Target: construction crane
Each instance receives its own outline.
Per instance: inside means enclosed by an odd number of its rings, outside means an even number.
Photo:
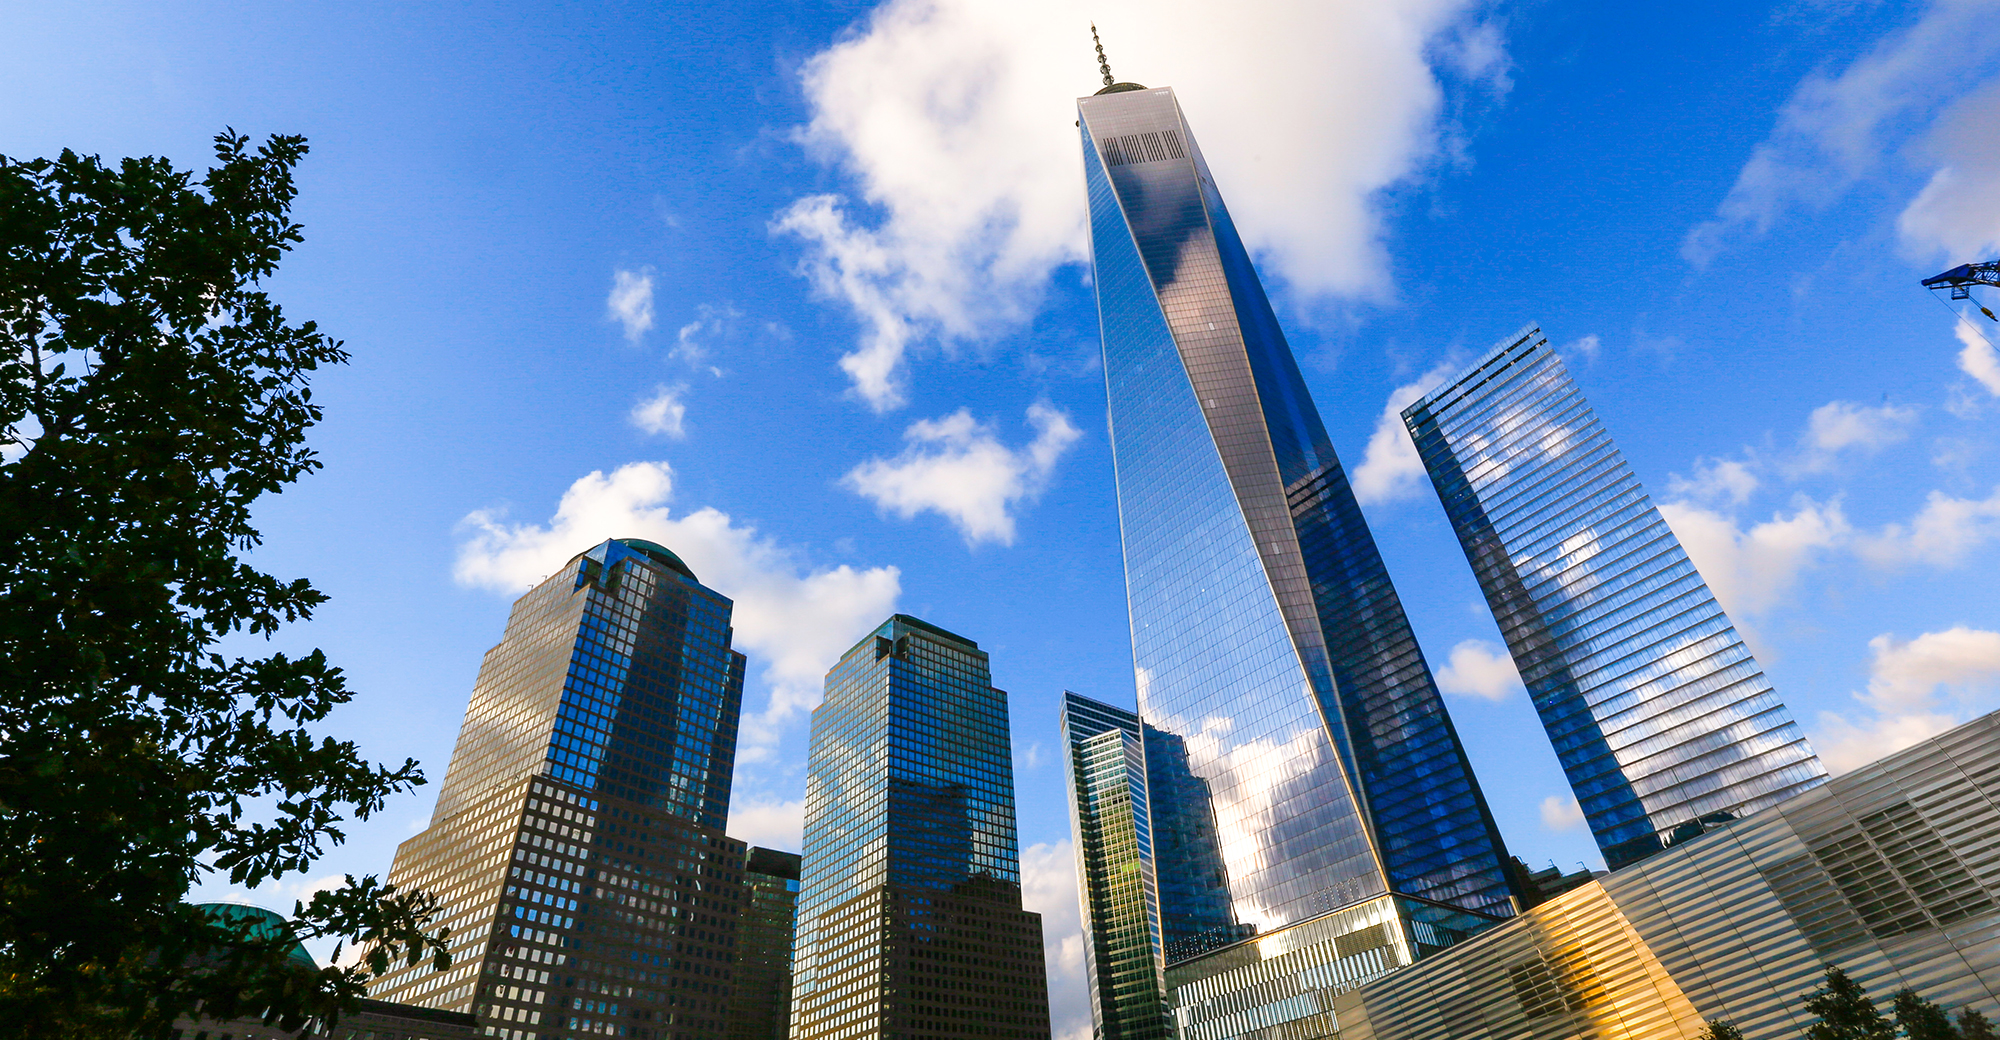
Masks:
[[[1964,264],[1922,281],[1922,285],[1933,292],[1940,288],[1949,288],[1951,301],[1970,300],[1972,286],[1977,285],[2000,287],[2000,260]],[[1991,320],[2000,321],[1992,310],[1975,302],[1974,306]]]

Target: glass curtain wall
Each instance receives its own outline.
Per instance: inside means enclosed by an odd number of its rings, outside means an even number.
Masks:
[[[1171,963],[1394,891],[1499,917],[1511,912],[1502,845],[1396,594],[1250,260],[1172,92],[1124,85],[1078,102],[1141,718],[1162,737],[1145,736],[1150,770],[1154,743],[1168,749],[1185,782],[1152,787],[1154,835],[1186,836],[1177,863],[1163,837],[1156,849],[1159,876],[1197,882],[1176,893],[1163,883],[1161,913]],[[1217,875],[1227,906],[1220,914],[1200,880]],[[1199,934],[1176,937],[1174,921],[1203,923]]]
[[[1824,782],[1827,774],[1754,658],[1539,329],[1533,326],[1503,342],[1456,378],[1411,405],[1402,414],[1607,863],[1614,871],[1717,824],[1763,808]]]
[[[1074,845],[1076,849],[1085,956],[1097,1040],[1171,1040],[1173,1034],[1165,1002],[1159,896],[1153,860],[1144,745],[1137,715],[1066,691],[1061,708]]]
[[[792,1035],[798,1040],[875,1037],[903,1040],[1048,1040],[1049,1024],[1040,917],[1022,910],[1006,693],[991,686],[987,655],[974,642],[912,617],[896,614],[846,653],[827,677],[825,700],[813,713],[809,752]]]

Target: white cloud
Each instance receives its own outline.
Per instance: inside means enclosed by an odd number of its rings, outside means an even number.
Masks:
[[[1435,387],[1455,371],[1456,365],[1445,363],[1434,368],[1414,382],[1397,387],[1391,392],[1368,442],[1362,463],[1352,471],[1350,481],[1358,501],[1364,505],[1373,505],[1408,497],[1418,490],[1426,476],[1426,470],[1401,415],[1402,410]]]
[[[1588,363],[1596,361],[1601,352],[1602,346],[1601,338],[1595,334],[1588,334],[1574,341],[1562,350],[1561,354],[1567,359],[1580,359]]]
[[[1076,875],[1074,845],[1068,840],[1033,845],[1021,851],[1023,908],[1042,916],[1053,1040],[1091,1040],[1092,1026],[1080,916],[1079,888]]]
[[[724,337],[734,335],[743,317],[743,313],[730,304],[716,305],[703,304],[698,307],[695,319],[681,326],[677,331],[671,356],[692,364],[704,362],[712,355],[715,343]],[[711,366],[710,371],[718,376],[721,372]],[[776,328],[772,323],[766,323],[767,329]]]
[[[1893,568],[1918,563],[1939,567],[1955,566],[1984,544],[2000,537],[2000,488],[1984,500],[1961,499],[1932,490],[1924,507],[1908,525],[1890,523],[1878,534],[1859,539],[1855,548],[1864,559],[1880,567]]]
[[[1513,660],[1504,649],[1480,640],[1467,640],[1459,643],[1451,650],[1448,663],[1434,672],[1437,685],[1445,693],[1477,697],[1493,701],[1504,700],[1523,688]]]
[[[804,799],[789,801],[738,797],[732,802],[727,831],[729,835],[755,846],[796,853],[803,848]]]
[[[1851,532],[1837,501],[1821,505],[1801,497],[1789,516],[1778,514],[1744,532],[1730,516],[1686,502],[1666,502],[1657,507],[1724,609],[1732,615],[1758,615],[1780,602],[1790,590],[1801,571],[1812,564],[1821,551],[1843,544]]]
[[[1867,406],[1836,400],[1813,410],[1801,440],[1801,455],[1792,467],[1796,472],[1813,473],[1831,469],[1842,452],[1854,450],[1869,454],[1905,439],[1919,412],[1918,408],[1889,405]]]
[[[894,566],[814,568],[796,550],[781,545],[711,507],[674,517],[667,506],[672,490],[672,472],[665,463],[637,461],[607,475],[598,470],[578,479],[564,494],[549,524],[508,524],[493,510],[470,513],[461,527],[469,532],[459,551],[455,574],[459,583],[509,593],[521,592],[560,568],[575,555],[610,537],[641,537],[667,546],[686,562],[703,583],[734,599],[735,645],[763,666],[762,676],[771,688],[770,705],[760,717],[745,716],[744,740],[753,746],[769,739],[770,728],[817,703],[824,673],[853,641],[892,612],[900,591],[900,573]]]
[[[688,388],[684,385],[670,386],[661,385],[656,388],[653,395],[635,405],[629,417],[633,425],[648,433],[678,439],[686,437],[684,423],[686,407],[681,398]]]
[[[1908,205],[1897,222],[1906,246],[1923,255],[1966,259],[1987,257],[2000,250],[2000,80],[1963,97],[1939,118],[1930,133],[1925,152],[1938,165],[1929,182]]]
[[[638,272],[615,270],[613,286],[607,300],[607,315],[621,324],[628,339],[636,343],[654,324],[654,313],[652,269],[646,268]]]
[[[1823,711],[1815,743],[1822,758],[1835,773],[1851,769],[1940,733],[1972,716],[2000,705],[2000,633],[1957,626],[1944,631],[1925,633],[1910,641],[1899,641],[1886,633],[1869,641],[1873,656],[1866,693],[1856,695],[1865,712],[1858,720]]]
[[[1761,483],[1747,462],[1735,460],[1702,459],[1697,461],[1694,475],[1691,479],[1674,473],[1669,479],[1669,493],[1680,498],[1705,503],[1717,503],[1732,506],[1744,504]]]
[[[1085,257],[1084,204],[1072,98],[1097,87],[1082,15],[1062,0],[887,0],[861,26],[806,63],[801,76],[813,117],[799,137],[817,157],[854,177],[859,202],[825,194],[801,198],[775,218],[773,228],[804,241],[803,270],[820,292],[847,305],[864,326],[860,343],[840,360],[858,395],[878,410],[902,405],[905,353],[920,340],[974,340],[1030,314],[1053,268]],[[1361,0],[1335,5],[1279,0],[1220,5],[1183,0],[1108,0],[1093,10],[1116,70],[1126,79],[1176,87],[1244,237],[1268,271],[1312,298],[1386,292],[1379,193],[1440,157],[1441,89],[1430,59],[1500,89],[1508,68],[1496,27],[1471,17],[1480,6],[1465,0]]]
[[[1935,1],[1914,26],[1890,35],[1838,73],[1815,72],[1804,79],[1781,110],[1771,135],[1755,148],[1713,219],[1693,229],[1683,243],[1683,256],[1702,265],[1719,253],[1730,239],[1747,231],[1761,234],[1793,208],[1819,209],[1833,202],[1861,180],[1877,173],[1885,159],[1925,126],[1942,99],[1960,98],[1986,88],[1993,58],[2000,53],[2000,37],[1989,31],[1992,14],[1990,3]],[[1966,218],[1984,191],[1985,178],[1999,172],[1983,161],[1987,145],[1973,139],[1992,115],[1967,96],[1959,123],[1949,117],[1937,123],[1932,142],[1940,157],[1939,175],[1952,170],[1949,186],[1927,188],[1903,219],[1907,243],[1943,247],[1945,238],[1977,237],[1974,231],[1945,231],[1940,221]],[[1989,211],[1983,227],[1995,227]]]
[[[1540,817],[1545,828],[1557,832],[1566,832],[1582,828],[1586,821],[1580,806],[1573,795],[1550,795],[1540,803]]]
[[[990,540],[1011,545],[1016,533],[1013,504],[1036,497],[1046,485],[1057,461],[1081,435],[1064,413],[1050,405],[1037,402],[1026,413],[1037,434],[1031,443],[1017,450],[1001,443],[991,428],[974,420],[965,408],[941,419],[917,421],[906,430],[907,449],[895,459],[871,459],[843,477],[843,485],[905,519],[930,510],[950,519],[970,545]]]
[[[1941,632],[1926,633],[1903,643],[1884,633],[1869,642],[1874,655],[1868,689],[1869,699],[1881,708],[1925,706],[1940,689],[1962,697],[2000,685],[2000,633],[1957,626]]]
[[[1996,352],[1994,345],[1967,319],[1961,318],[1953,330],[1963,347],[1957,357],[1958,367],[1973,378],[1995,396],[2000,397],[2000,352]]]
[[[1947,714],[1923,712],[1868,717],[1858,722],[1833,712],[1821,711],[1819,715],[1819,727],[1812,735],[1812,745],[1828,770],[1836,775],[1873,762],[1886,755],[1910,746],[1951,728],[1957,721]]]

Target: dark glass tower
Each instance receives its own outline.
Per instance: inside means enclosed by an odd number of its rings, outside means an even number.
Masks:
[[[749,896],[738,935],[736,985],[729,1035],[730,1040],[788,1040],[795,936],[801,860],[800,855],[762,848],[750,848],[743,870]]]
[[[1511,912],[1503,846],[1381,559],[1240,237],[1171,90],[1118,83],[1078,102],[1141,718],[1161,736],[1146,739],[1149,773],[1183,774],[1150,796],[1171,1002],[1186,1040],[1235,1035],[1248,1005],[1263,1008],[1249,1017],[1331,1030],[1329,980],[1407,962]],[[1257,980],[1280,976],[1315,998],[1284,1003]],[[1163,879],[1187,879],[1184,906]],[[1201,884],[1219,859],[1220,885]],[[1175,920],[1201,927],[1176,937]],[[1166,837],[1186,838],[1170,858]],[[1171,761],[1152,761],[1156,744]]]
[[[792,1040],[1048,1040],[1050,1028],[1039,915],[1022,911],[1006,694],[991,685],[987,656],[975,643],[912,617],[896,614],[847,652],[827,677],[824,701],[811,718]]]
[[[1541,333],[1533,326],[1503,342],[1456,378],[1411,405],[1402,413],[1609,867],[1616,870],[1723,820],[1763,808],[1825,781],[1825,771],[1712,594]]]
[[[477,1014],[487,1034],[513,1040],[619,1035],[649,1040],[722,1040],[734,978],[736,918],[744,902],[742,843],[724,838],[745,660],[729,646],[731,601],[702,585],[673,553],[651,542],[623,538],[598,545],[516,601],[502,640],[484,659],[430,827],[399,847],[390,879],[440,896],[453,936],[454,968],[439,974],[425,964],[402,969],[370,985],[371,996]]]
[[[1154,865],[1145,752],[1141,726],[1135,713],[1066,692],[1061,709],[1074,846],[1076,851],[1086,969],[1089,977],[1096,1040],[1173,1040],[1164,990],[1159,884]]]

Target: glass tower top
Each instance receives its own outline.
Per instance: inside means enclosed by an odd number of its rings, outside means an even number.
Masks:
[[[797,1040],[893,1040],[918,1036],[945,1040],[1047,1040],[1049,1027],[1039,916],[1022,911],[1007,697],[991,684],[988,657],[974,642],[913,617],[894,615],[847,652],[827,675],[824,702],[811,714],[792,1035]]]
[[[1454,380],[1409,406],[1402,414],[1608,865],[1615,870],[1716,823],[1769,805],[1825,781],[1825,771],[1730,622],[1540,331],[1532,326],[1501,344]]]
[[[537,771],[589,791],[630,801],[712,828],[724,827],[728,811],[746,659],[730,647],[732,601],[701,584],[677,556],[651,542],[613,538],[572,559],[566,572],[546,580],[515,602],[503,642],[490,651],[480,672],[436,810],[443,819],[496,783]]]
[[[1393,891],[1497,916],[1510,913],[1501,841],[1376,548],[1252,264],[1170,88],[1126,87],[1078,101],[1138,689],[1151,789],[1152,824],[1169,963]],[[1203,924],[1175,942],[1175,920]]]

